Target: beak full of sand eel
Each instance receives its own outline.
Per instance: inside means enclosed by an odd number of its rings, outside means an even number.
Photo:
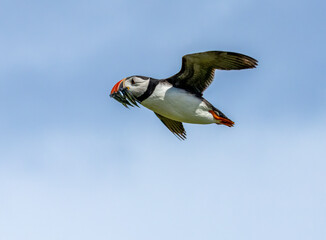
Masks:
[[[125,87],[125,83],[126,77],[115,84],[112,89],[110,95],[110,97],[112,97],[123,105],[128,108],[128,106],[134,107],[135,106],[139,107],[137,103],[138,101],[132,94],[130,91],[127,90],[130,88]]]

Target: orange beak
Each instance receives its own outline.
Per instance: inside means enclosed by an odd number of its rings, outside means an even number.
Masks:
[[[117,93],[119,90],[121,83],[123,83],[123,81],[127,78],[125,78],[121,80],[114,85],[112,89],[110,94]]]
[[[121,80],[114,85],[111,91],[110,96],[122,104],[126,107],[131,106],[131,107],[135,106],[139,107],[137,103],[138,100],[128,91],[129,89],[129,87],[125,87],[125,82],[126,78],[125,78]]]

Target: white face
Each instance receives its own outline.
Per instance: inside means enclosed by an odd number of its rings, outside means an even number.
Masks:
[[[134,76],[126,79],[124,83],[124,87],[127,87],[130,92],[136,97],[139,97],[145,93],[149,84],[149,78],[144,79],[140,77]]]

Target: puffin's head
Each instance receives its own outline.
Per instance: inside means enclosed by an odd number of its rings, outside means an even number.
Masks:
[[[146,91],[148,87],[150,80],[150,78],[139,76],[130,76],[132,77],[125,78],[116,83],[112,88],[110,96],[112,97],[123,104],[123,105],[127,107],[127,105],[133,106],[134,105],[138,106],[137,103],[137,98],[144,94]]]

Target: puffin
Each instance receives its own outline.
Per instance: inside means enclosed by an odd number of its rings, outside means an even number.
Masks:
[[[182,63],[181,70],[176,74],[168,78],[160,79],[136,75],[124,78],[116,83],[110,92],[110,96],[128,108],[141,105],[153,111],[155,114],[172,133],[181,140],[186,140],[186,132],[182,123],[201,124],[211,124],[224,125],[228,127],[233,127],[235,123],[203,97],[203,93],[213,81],[216,68],[217,70],[237,70],[254,68],[258,65],[258,61],[253,58],[239,53],[224,51],[208,51],[198,53],[188,54],[182,57]]]

